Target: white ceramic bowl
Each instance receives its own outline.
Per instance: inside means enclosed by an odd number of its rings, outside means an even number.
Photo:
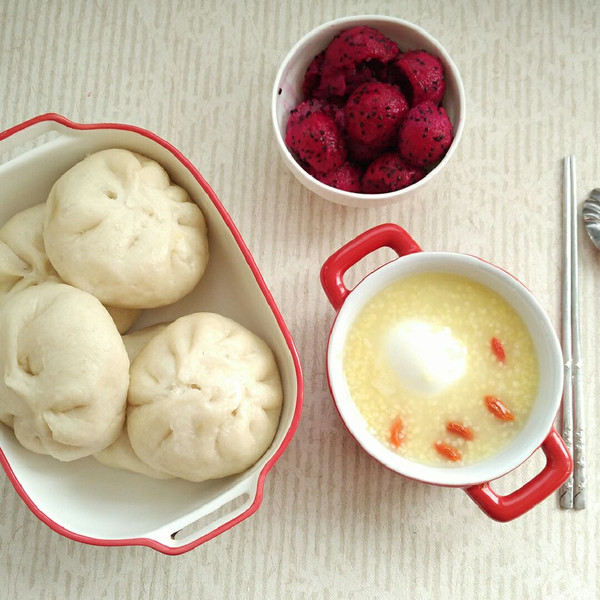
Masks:
[[[238,475],[201,483],[194,483],[178,479],[162,481],[104,466],[92,458],[66,463],[23,449],[9,428],[0,424],[0,462],[15,488],[30,509],[51,528],[72,539],[99,545],[145,545],[168,554],[181,554],[214,537],[252,514],[260,506],[265,477],[294,434],[300,417],[303,394],[303,378],[300,364],[291,336],[255,263],[233,222],[214,192],[195,168],[178,150],[157,136],[140,128],[118,124],[77,125],[58,115],[48,113],[0,133],[0,157],[7,152],[12,159],[0,165],[0,225],[21,210],[45,200],[54,180],[89,153],[112,147],[126,148],[152,158],[164,166],[174,182],[184,187],[205,214],[209,232],[210,260],[206,272],[196,289],[177,303],[167,307],[144,311],[136,328],[199,311],[213,311],[235,319],[263,338],[274,352],[282,378],[284,397],[281,419],[275,439],[267,452],[252,468]]]
[[[327,355],[327,371],[330,389],[337,409],[347,429],[368,454],[393,471],[413,479],[432,484],[464,488],[486,513],[498,520],[509,520],[524,513],[560,486],[571,472],[571,460],[561,439],[553,428],[553,422],[561,402],[563,378],[562,352],[552,325],[539,303],[527,288],[504,270],[476,257],[457,253],[423,252],[407,233],[397,225],[387,224],[369,230],[344,246],[324,263],[321,274],[322,284],[333,306],[338,312],[330,334]],[[343,371],[343,355],[349,328],[366,303],[387,286],[407,276],[426,272],[441,272],[464,276],[485,285],[505,298],[524,321],[533,340],[538,361],[540,377],[539,388],[528,420],[515,439],[499,453],[485,460],[470,465],[448,468],[431,466],[408,460],[389,449],[375,439],[351,397]],[[521,464],[540,446],[546,454],[548,462],[540,474],[510,496],[498,496],[490,489],[489,482],[504,475]],[[350,292],[343,283],[344,272],[370,253],[385,246],[394,250],[400,258],[382,266],[367,276]]]
[[[433,179],[446,165],[454,153],[462,135],[465,119],[465,93],[459,72],[450,56],[438,41],[421,28],[404,20],[385,16],[366,15],[341,18],[328,22],[307,33],[289,52],[283,61],[276,76],[272,94],[271,113],[278,148],[285,164],[299,181],[311,191],[325,199],[346,206],[364,208],[385,206],[396,202],[413,194]],[[371,26],[398,43],[401,51],[421,48],[438,57],[444,66],[447,88],[442,103],[454,127],[454,140],[442,160],[421,180],[402,190],[383,194],[365,194],[342,191],[324,184],[307,173],[294,158],[285,143],[285,133],[290,111],[303,100],[302,83],[306,69],[312,59],[324,49],[340,31],[359,25]]]

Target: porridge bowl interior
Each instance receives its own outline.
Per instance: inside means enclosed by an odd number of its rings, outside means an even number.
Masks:
[[[471,279],[451,273],[428,272],[403,277],[377,293],[363,308],[350,327],[344,350],[344,376],[350,395],[372,433],[385,447],[410,460],[427,465],[457,468],[482,461],[498,453],[516,437],[528,419],[538,388],[538,364],[531,337],[523,321],[503,297]]]
[[[326,294],[338,312],[330,334],[327,356],[327,373],[333,401],[348,431],[369,455],[396,473],[427,483],[464,488],[480,506],[492,498],[491,505],[482,509],[497,520],[509,520],[520,515],[561,485],[571,471],[571,459],[552,425],[562,397],[562,355],[554,329],[539,303],[524,285],[502,269],[473,256],[447,252],[423,252],[410,236],[398,226],[385,224],[365,232],[333,254],[322,266],[321,278]],[[515,373],[508,372],[509,355],[517,346],[506,344],[506,366],[501,351],[490,344],[498,329],[487,328],[486,308],[481,309],[479,322],[471,313],[477,312],[465,302],[487,302],[491,300],[502,308],[496,313],[501,319],[512,314],[519,327],[506,330],[521,337],[518,362],[529,362],[528,373],[515,376],[528,400],[504,421],[487,406],[497,394],[498,387],[486,391],[487,383],[510,390]],[[405,389],[412,391],[420,412],[426,403],[436,411],[445,410],[444,399],[458,389],[458,405],[438,418],[424,410],[418,427],[427,429],[432,422],[420,455],[408,453],[410,416],[399,426],[407,431],[394,431],[394,412],[389,409]],[[516,468],[541,446],[548,460],[543,472],[505,501],[494,494],[488,484]],[[400,257],[369,274],[351,291],[342,284],[345,271],[367,255],[380,247],[391,247]],[[390,315],[390,322],[381,324],[380,342],[370,343],[375,361],[364,369],[364,383],[358,374],[362,357],[360,321],[377,330],[377,321]],[[506,438],[479,453],[474,452],[478,433]],[[433,449],[437,442],[445,443],[450,439],[466,456],[452,457]],[[414,305],[434,313],[419,323],[402,293],[415,295]],[[489,352],[482,382],[469,371],[482,370],[482,363],[468,358]],[[443,428],[451,420],[467,426],[467,431],[447,431]],[[377,432],[377,415],[386,414],[389,429]],[[490,373],[505,371],[510,381],[486,380]],[[475,346],[464,335],[469,328],[484,341]],[[441,284],[438,294],[428,298],[422,287]],[[475,409],[461,405],[462,396],[474,395]],[[438,369],[419,378],[419,373],[434,362]],[[377,361],[391,364],[387,372],[377,370]],[[511,503],[510,512],[495,509]],[[460,388],[461,380],[467,381],[467,388]],[[493,433],[510,430],[510,435]],[[452,294],[457,303],[452,310]],[[396,286],[401,295],[393,295]],[[396,390],[397,380],[403,380]]]

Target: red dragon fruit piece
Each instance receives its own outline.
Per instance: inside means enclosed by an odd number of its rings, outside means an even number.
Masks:
[[[313,93],[316,97],[327,98],[332,96],[345,97],[363,82],[377,78],[376,74],[399,54],[399,49],[393,41],[371,27],[359,26],[342,31],[335,37],[325,50],[325,54],[321,69],[320,85]],[[368,66],[365,70],[363,63]]]
[[[444,108],[431,102],[424,102],[410,109],[399,129],[399,140],[398,147],[401,157],[411,165],[423,167],[439,161],[446,153],[453,139],[454,134],[453,127]]]
[[[366,194],[377,194],[390,192],[399,190],[411,185],[424,177],[425,173],[423,169],[409,165],[404,161],[397,152],[390,152],[382,155],[371,163],[367,168],[362,178],[361,185],[361,191]]]
[[[324,174],[319,174],[311,173],[320,181],[327,185],[344,191],[361,193],[361,183],[362,169],[350,162],[346,162],[337,169]]]
[[[308,98],[312,97],[316,89],[318,88],[321,81],[321,74],[325,51],[322,51],[320,54],[316,55],[307,68],[303,82],[302,90],[303,92],[304,98]]]
[[[393,60],[400,53],[397,44],[375,29],[367,26],[357,26],[343,31],[335,37],[325,50],[325,63],[345,71],[351,71],[359,62],[377,60],[384,64]]]
[[[400,124],[409,110],[408,102],[398,87],[387,83],[379,82],[370,82],[362,85],[355,90],[348,99],[345,106],[345,112],[347,124],[347,134],[350,139],[372,148],[384,149],[394,143],[397,137]]]
[[[346,143],[343,135],[332,118],[322,112],[313,112],[302,120],[290,126],[289,121],[286,131],[285,143],[292,152],[296,154],[299,159],[309,165],[316,173],[324,173],[338,168],[345,162],[347,154]]]
[[[377,61],[371,61],[370,63],[359,63],[354,67],[346,71],[330,65],[325,64],[322,69],[319,87],[315,89],[312,93],[314,97],[322,98],[331,100],[333,98],[344,99],[358,87],[364,83],[372,81],[379,81],[383,77],[382,65]],[[374,65],[375,62],[380,68],[376,69]]]
[[[309,116],[315,112],[322,111],[326,104],[323,100],[311,98],[302,102],[295,108],[290,111],[290,116],[288,121],[287,128],[294,127],[299,124]]]
[[[367,63],[365,62],[359,63],[351,70],[345,74],[345,94],[351,94],[361,85],[368,82],[380,80],[379,69],[372,68],[374,61]],[[382,65],[377,61],[378,66]]]
[[[331,117],[334,121],[342,133],[345,134],[347,126],[347,122],[343,104],[339,104],[334,102],[325,102],[322,109],[321,109],[323,113]]]
[[[314,112],[321,112],[332,118],[341,131],[345,133],[346,125],[346,120],[343,105],[338,105],[333,103],[329,103],[322,99],[316,98],[311,98],[302,102],[295,108],[290,111],[290,116],[288,121],[287,128],[293,127],[300,123]]]
[[[348,138],[347,139],[347,146],[349,158],[354,162],[366,164],[371,162],[382,153],[382,149],[377,146],[373,146]]]
[[[412,106],[428,101],[439,104],[445,92],[446,86],[444,69],[440,59],[423,50],[416,50],[402,53],[389,65],[387,76],[388,81],[398,84],[404,91]]]
[[[346,73],[336,67],[333,67],[324,63],[321,72],[320,84],[313,92],[313,96],[318,98],[329,99],[333,97],[343,98],[346,94]]]

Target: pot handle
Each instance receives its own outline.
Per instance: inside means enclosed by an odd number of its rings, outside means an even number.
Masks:
[[[570,475],[573,467],[571,458],[564,442],[553,427],[541,446],[546,458],[546,464],[540,473],[517,490],[506,496],[497,495],[491,488],[489,482],[469,487],[464,490],[485,514],[498,521],[506,522],[514,519],[524,514],[559,488]]]
[[[326,260],[321,269],[321,284],[330,302],[337,312],[340,309],[350,291],[344,286],[343,277],[347,270],[369,254],[383,247],[388,247],[395,251],[399,257],[421,251],[420,247],[404,229],[397,225],[390,223],[386,223],[367,230],[343,246]]]

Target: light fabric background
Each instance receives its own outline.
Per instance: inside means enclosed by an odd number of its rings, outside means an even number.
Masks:
[[[324,358],[327,334],[334,315],[319,285],[321,262],[342,244],[369,227],[389,220],[405,227],[424,249],[459,251],[479,255],[510,270],[534,291],[558,329],[560,320],[562,157],[573,152],[578,160],[578,201],[600,183],[600,4],[595,0],[501,0],[287,1],[59,1],[3,0],[0,4],[0,131],[49,110],[81,122],[115,121],[143,126],[169,141],[187,155],[214,188],[246,240],[295,338],[306,376],[304,411],[295,438],[267,478],[263,504],[255,515],[214,540],[183,556],[171,558],[146,548],[99,548],[72,542],[51,531],[27,510],[4,474],[0,476],[0,595],[6,599],[253,598],[423,598],[590,599],[598,596],[600,569],[598,564],[600,491],[596,368],[599,321],[600,258],[586,238],[580,237],[583,364],[588,457],[588,509],[562,512],[555,495],[522,518],[504,525],[489,520],[461,491],[423,485],[392,474],[369,459],[346,434],[334,410],[326,385]],[[270,124],[270,94],[277,68],[290,47],[310,29],[335,17],[357,14],[390,14],[417,23],[441,41],[461,70],[467,95],[467,121],[461,145],[445,171],[415,197],[395,206],[378,210],[350,209],[327,203],[302,188],[279,160]],[[496,488],[509,492],[543,465],[538,452],[525,467],[499,481]],[[381,256],[367,260],[357,278],[382,260]]]

